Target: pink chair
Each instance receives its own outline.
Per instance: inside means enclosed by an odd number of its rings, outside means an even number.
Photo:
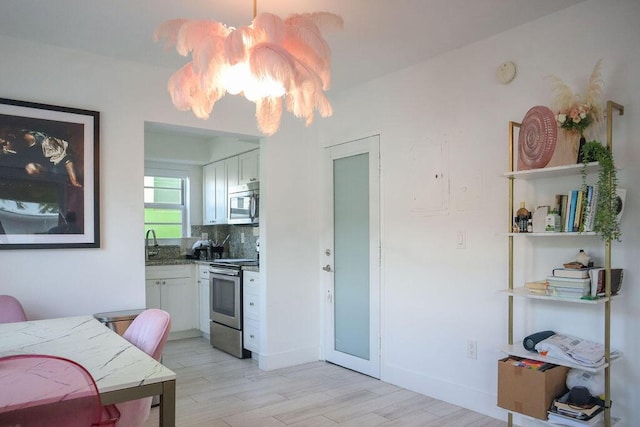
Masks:
[[[170,315],[165,311],[157,309],[147,309],[137,316],[125,332],[123,337],[156,360],[159,360],[170,331]],[[120,414],[120,418],[115,427],[137,427],[142,426],[149,416],[152,401],[152,397],[151,397],[115,404]]]
[[[52,427],[81,427],[114,426],[119,414],[113,404],[103,408],[94,379],[84,367],[68,359],[47,355],[24,354],[0,358],[0,426]]]
[[[0,323],[4,323],[21,322],[27,320],[24,310],[22,306],[18,300],[12,296],[8,295],[0,295]]]

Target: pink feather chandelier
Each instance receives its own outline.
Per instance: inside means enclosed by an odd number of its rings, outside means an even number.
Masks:
[[[313,122],[315,109],[324,118],[332,115],[332,108],[324,92],[329,89],[331,81],[330,60],[330,49],[322,35],[322,31],[341,30],[344,22],[340,16],[326,12],[294,14],[285,19],[269,13],[257,13],[257,0],[254,0],[254,18],[251,25],[235,28],[214,21],[177,19],[167,21],[160,25],[154,35],[155,42],[164,39],[166,48],[175,48],[181,56],[191,55],[191,60],[169,78],[168,87],[173,103],[177,109],[184,111],[192,110],[195,116],[207,120],[215,103],[227,93],[234,95],[241,94],[256,105],[256,116],[258,128],[266,135],[273,135],[279,129],[283,106],[296,117],[305,119],[307,127]]]

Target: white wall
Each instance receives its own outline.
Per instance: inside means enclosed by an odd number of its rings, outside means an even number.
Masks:
[[[335,111],[332,119],[318,120],[306,134],[299,123],[284,122],[282,131],[263,146],[269,186],[266,227],[260,229],[269,235],[268,255],[268,342],[263,356],[275,367],[309,353],[310,347],[321,345],[321,337],[312,338],[322,327],[322,302],[317,311],[312,306],[319,301],[320,243],[319,207],[318,180],[322,147],[379,132],[381,136],[383,281],[382,300],[382,379],[497,417],[506,418],[503,411],[496,409],[496,363],[501,354],[497,349],[507,341],[507,298],[496,291],[507,287],[507,240],[502,234],[507,226],[507,181],[499,176],[507,169],[508,120],[520,121],[531,106],[551,104],[551,83],[543,77],[554,73],[580,93],[598,59],[602,58],[605,97],[626,105],[625,116],[615,118],[614,151],[617,163],[625,169],[620,175],[620,187],[628,189],[626,210],[622,222],[623,242],[614,245],[614,263],[625,268],[624,297],[614,301],[612,345],[625,352],[625,358],[615,363],[613,387],[614,413],[628,420],[640,419],[638,380],[640,369],[634,362],[640,357],[640,339],[636,331],[640,293],[637,288],[639,234],[636,220],[640,207],[634,185],[640,178],[637,166],[640,154],[635,135],[640,134],[637,100],[640,93],[639,81],[640,3],[630,0],[591,0],[553,15],[345,92],[330,94]],[[411,213],[412,192],[430,183],[428,175],[416,180],[411,160],[416,156],[427,165],[426,150],[443,143],[448,149],[449,209],[429,216]],[[573,316],[573,310],[558,306],[550,318],[540,319],[527,310],[516,332],[522,334],[548,327],[596,339],[602,335],[601,321],[591,316]],[[549,271],[541,267],[568,261],[586,243],[578,240],[563,242],[530,274],[544,277]],[[509,86],[497,83],[494,76],[499,63],[512,59],[518,66],[518,76]],[[466,340],[478,341],[478,360],[466,359]],[[467,232],[466,250],[455,249],[457,231]],[[592,239],[585,248],[602,259],[602,248]],[[546,201],[538,199],[526,201],[533,206]],[[288,169],[273,170],[273,165],[289,165]],[[577,326],[584,317],[589,327]],[[310,155],[312,143],[319,147]],[[558,187],[576,184],[561,182]],[[287,203],[295,195],[296,204]]]
[[[14,294],[24,304],[28,317],[32,319],[86,314],[145,307],[143,203],[142,181],[144,170],[144,121],[216,130],[216,123],[224,123],[226,132],[248,135],[256,134],[252,104],[238,99],[226,98],[215,108],[215,118],[208,121],[197,120],[191,113],[175,111],[166,90],[166,81],[173,70],[164,70],[87,54],[0,36],[0,51],[3,55],[3,66],[0,70],[0,93],[1,97],[100,111],[100,177],[101,249],[43,250],[3,250],[0,254],[0,293]]]
[[[261,193],[263,213],[261,220],[261,274],[268,286],[264,305],[268,309],[263,328],[261,366],[268,369],[318,359],[322,342],[322,306],[320,302],[320,174],[322,147],[376,132],[381,134],[383,274],[382,307],[382,379],[501,418],[503,413],[495,409],[497,348],[506,341],[506,299],[495,291],[506,287],[506,240],[501,234],[507,222],[507,184],[500,176],[507,167],[507,121],[521,119],[530,107],[551,102],[550,84],[542,78],[553,72],[580,91],[596,60],[602,57],[606,96],[626,105],[625,116],[616,120],[615,156],[623,171],[619,182],[629,190],[622,227],[625,239],[613,249],[615,262],[625,268],[625,297],[615,302],[613,344],[627,355],[614,366],[614,411],[628,420],[640,419],[638,382],[640,370],[633,362],[640,357],[640,340],[637,333],[640,293],[637,289],[639,233],[635,220],[640,210],[638,192],[630,185],[640,180],[637,165],[640,147],[633,137],[640,134],[637,101],[640,90],[638,78],[639,6],[635,0],[591,0],[567,10],[340,94],[330,93],[335,111],[333,119],[318,119],[310,129],[286,114],[279,133],[261,142]],[[5,97],[101,111],[101,179],[102,249],[1,251],[0,292],[14,294],[24,302],[29,316],[36,319],[144,306],[144,283],[142,194],[144,121],[221,130],[235,134],[256,134],[252,107],[238,98],[225,98],[206,123],[173,109],[164,90],[170,70],[162,70],[0,37],[0,47],[5,65],[0,69],[0,93]],[[428,183],[417,180],[407,165],[422,149],[445,143],[448,148],[449,209],[441,215],[418,215],[410,213],[412,190]],[[504,59],[518,63],[517,79],[506,87],[494,82],[494,71]],[[467,339],[478,341],[478,360],[467,359],[465,350]],[[467,231],[467,250],[455,250],[456,231]],[[567,321],[569,317],[557,313],[553,323]]]

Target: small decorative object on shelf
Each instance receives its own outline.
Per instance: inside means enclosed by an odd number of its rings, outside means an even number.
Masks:
[[[550,206],[547,205],[543,206],[538,206],[535,210],[532,215],[532,232],[544,232],[546,229],[546,218],[550,208]]]
[[[557,210],[551,210],[547,215],[545,221],[545,231],[550,232],[560,232],[562,229],[561,218]]]
[[[544,106],[535,106],[528,111],[522,121],[518,139],[518,170],[525,170],[543,168],[550,162],[556,148],[557,136],[557,128],[553,111]]]
[[[530,213],[525,207],[525,202],[521,202],[519,208],[516,213],[516,221],[519,228],[519,232],[528,232],[528,222],[531,217]]]

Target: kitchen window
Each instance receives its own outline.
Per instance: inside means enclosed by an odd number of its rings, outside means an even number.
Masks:
[[[144,211],[145,221],[145,231],[151,228],[155,230],[158,239],[177,239],[187,235],[186,231],[187,227],[187,212],[185,188],[187,179],[179,177],[153,176],[144,176],[144,199],[145,207]]]

